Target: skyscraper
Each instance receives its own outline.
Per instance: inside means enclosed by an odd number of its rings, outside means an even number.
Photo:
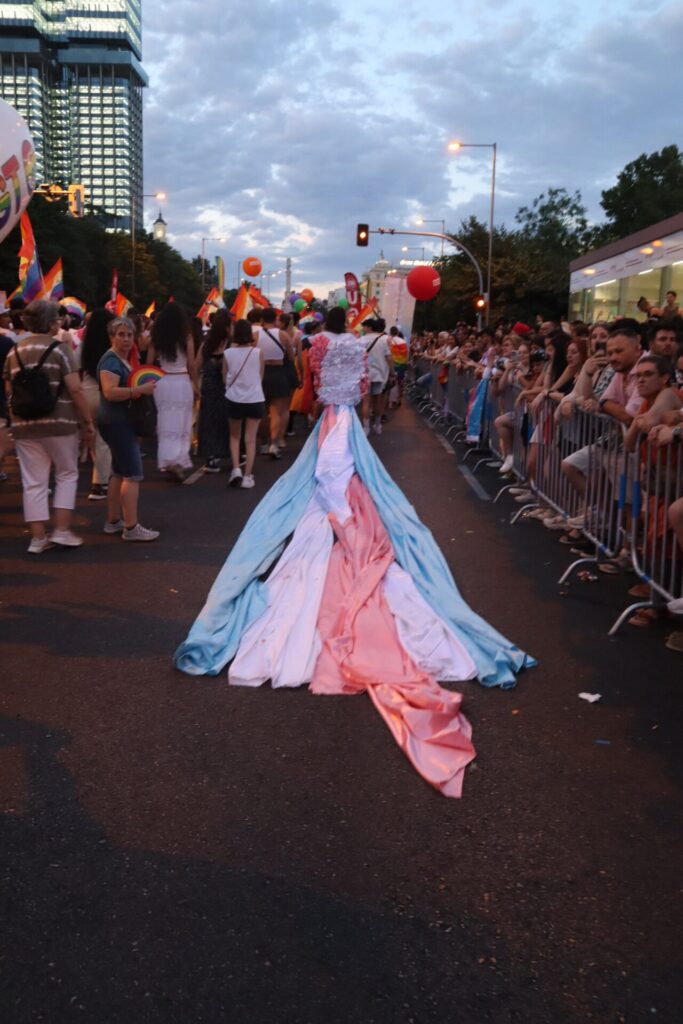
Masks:
[[[148,82],[141,65],[141,0],[14,0],[8,4],[0,0],[0,95],[26,118],[32,133],[37,157],[36,180],[58,184],[83,183],[86,188],[86,208],[96,211],[108,227],[129,230],[134,216],[136,229],[142,227],[142,89]]]

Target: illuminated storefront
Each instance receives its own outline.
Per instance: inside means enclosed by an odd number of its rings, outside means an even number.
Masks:
[[[96,3],[79,0],[30,0],[26,2],[0,3],[0,96],[19,110],[31,128],[37,155],[37,179],[57,184],[84,183],[86,190],[86,206],[96,211],[110,228],[130,230],[132,214],[141,228],[142,198],[142,88],[148,83],[141,65],[141,0],[100,0]]]
[[[677,292],[679,304],[683,304],[683,212],[633,234],[619,241],[586,254],[570,263],[570,297],[569,320],[579,319],[589,322],[614,319],[617,314],[644,320],[647,315],[636,307],[642,297],[656,307],[664,306],[667,291]]]

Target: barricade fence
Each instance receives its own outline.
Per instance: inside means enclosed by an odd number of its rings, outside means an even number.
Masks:
[[[488,453],[479,463],[512,454],[511,476],[530,491],[530,500],[515,513],[513,523],[531,509],[542,506],[562,517],[593,549],[571,563],[558,582],[566,585],[579,567],[616,559],[628,553],[638,578],[650,587],[650,597],[626,608],[609,631],[613,636],[636,609],[683,600],[683,552],[669,515],[672,504],[683,502],[683,445],[656,446],[639,436],[635,453],[624,450],[625,426],[611,417],[571,406],[569,415],[564,415],[556,402],[546,396],[528,406],[521,398],[521,389],[515,385],[498,392],[492,382],[477,380],[471,371],[459,374],[450,366],[445,395],[439,380],[440,365],[427,362],[430,374],[428,402],[439,411],[448,435],[455,431],[455,439],[464,440],[469,429],[468,415],[477,389],[486,389],[476,444],[468,450]],[[497,417],[504,417],[502,426],[507,435],[504,450],[496,425]],[[506,483],[495,497],[496,502],[511,485]]]

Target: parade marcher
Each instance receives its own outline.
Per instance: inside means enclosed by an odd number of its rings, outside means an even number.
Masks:
[[[224,361],[223,355],[230,342],[231,330],[231,315],[227,309],[221,309],[216,314],[198,353],[197,368],[200,381],[200,400],[198,426],[198,453],[207,460],[204,471],[213,473],[220,472],[220,461],[229,455],[229,435],[228,412],[222,369]]]
[[[507,686],[530,659],[469,609],[458,593],[444,559],[433,538],[374,454],[354,410],[367,388],[368,362],[364,341],[345,331],[345,311],[337,306],[328,313],[324,332],[314,339],[310,358],[318,397],[325,410],[311,438],[291,468],[266,495],[251,516],[212,589],[208,601],[174,658],[178,668],[192,675],[218,675],[229,662],[228,680],[232,685],[290,687],[309,684],[312,693],[329,695],[366,693],[417,771],[444,796],[460,796],[465,768],[474,756],[469,725],[460,712],[462,695],[442,689],[436,681],[480,678],[485,684]]]
[[[139,487],[143,479],[142,461],[138,439],[130,418],[130,406],[145,396],[153,396],[157,382],[153,381],[129,387],[128,382],[132,367],[129,359],[134,343],[134,325],[128,318],[113,318],[107,325],[111,348],[100,358],[96,371],[101,393],[97,419],[98,429],[111,450],[112,470],[107,493],[108,515],[103,532],[112,535],[121,534],[124,541],[141,542],[155,541],[159,536],[159,532],[142,526],[138,520]]]
[[[228,484],[234,487],[254,488],[253,470],[256,451],[256,437],[260,421],[265,414],[265,402],[263,384],[265,365],[265,356],[262,349],[254,344],[252,327],[248,320],[238,320],[234,327],[232,346],[223,352],[223,370],[229,427],[232,468]],[[243,473],[240,467],[240,442],[243,425],[246,457]]]
[[[159,469],[168,471],[181,482],[192,467],[191,451],[194,396],[198,393],[196,373],[194,344],[187,315],[177,302],[169,302],[159,313],[154,322],[148,354],[148,361],[157,360],[165,375],[159,382],[154,397],[158,415],[157,424],[158,449],[157,458]]]
[[[263,389],[268,410],[270,442],[266,452],[274,459],[280,458],[280,450],[285,447],[285,435],[288,423],[290,398],[295,386],[295,354],[289,337],[285,332],[276,327],[277,313],[271,306],[262,310],[262,326],[256,329],[257,343],[264,355],[265,367],[263,382]]]
[[[73,351],[55,337],[61,325],[57,303],[41,300],[31,303],[22,313],[31,333],[19,340],[6,357],[3,373],[7,386],[13,435],[22,477],[24,516],[31,534],[29,553],[39,554],[52,545],[78,547],[84,542],[71,529],[72,512],[75,507],[78,477],[79,420],[84,443],[91,444],[94,438],[94,428],[89,406],[82,388]],[[54,528],[50,534],[47,529],[50,519],[48,496],[51,467],[56,475],[53,500]],[[27,371],[35,371],[28,380]]]
[[[82,343],[76,351],[76,362],[80,369],[83,390],[89,404],[94,422],[96,423],[100,400],[100,389],[97,377],[97,366],[104,353],[110,349],[110,341],[107,326],[114,317],[110,312],[104,309],[95,309],[89,318],[85,331]],[[111,450],[96,427],[94,442],[91,451],[93,465],[90,491],[88,495],[88,501],[106,500],[108,484],[111,473]]]
[[[385,332],[385,321],[381,318],[363,322],[363,326],[367,328],[368,332],[363,339],[368,359],[369,394],[365,396],[363,404],[363,427],[367,436],[372,428],[373,432],[378,435],[382,433],[382,418],[386,405],[386,392],[393,369],[392,359],[387,336]]]

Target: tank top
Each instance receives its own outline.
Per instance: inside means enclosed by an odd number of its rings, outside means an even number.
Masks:
[[[269,325],[268,330],[273,337],[270,337],[263,327],[259,328],[258,339],[258,347],[264,352],[264,356],[267,361],[271,361],[283,362],[284,355],[282,350],[286,346],[279,347],[274,338],[279,342],[279,329],[273,325]]]
[[[243,404],[251,404],[265,401],[261,380],[259,351],[257,347],[240,346],[230,348],[225,351],[223,357],[225,361],[227,372],[225,397],[231,401]]]

